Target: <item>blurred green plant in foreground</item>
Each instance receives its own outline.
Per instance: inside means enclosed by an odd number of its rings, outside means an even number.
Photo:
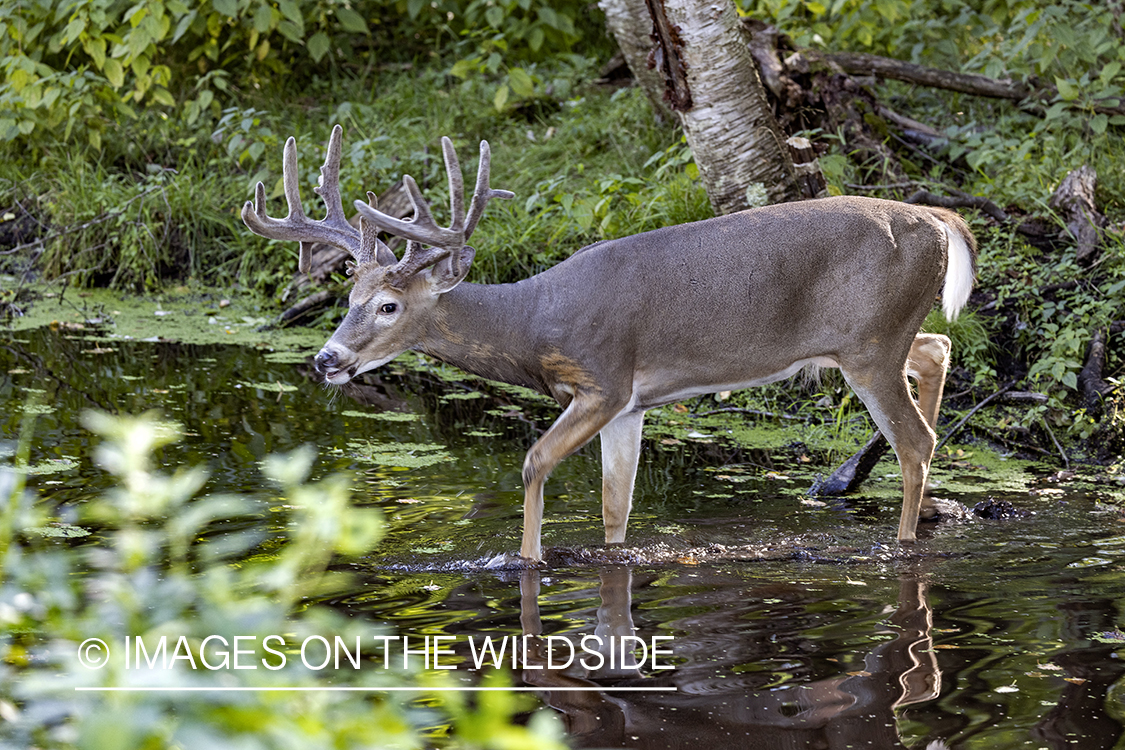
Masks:
[[[151,414],[126,418],[88,411],[84,424],[102,438],[93,459],[117,480],[112,490],[78,510],[74,524],[60,522],[23,484],[32,427],[24,424],[14,470],[0,469],[0,747],[121,749],[167,747],[188,748],[397,747],[562,748],[561,729],[548,710],[536,711],[526,727],[512,723],[515,714],[533,707],[518,694],[485,693],[473,704],[460,695],[425,690],[451,684],[444,673],[382,669],[382,663],[313,671],[292,650],[308,636],[370,641],[379,629],[313,603],[345,585],[344,577],[328,568],[333,559],[354,557],[372,548],[384,532],[380,511],[349,504],[350,479],[340,474],[309,482],[314,453],[310,447],[263,460],[262,473],[281,492],[265,497],[206,494],[207,473],[197,466],[166,474],[154,470],[153,454],[181,437],[179,429]],[[283,637],[289,659],[244,657],[240,668],[196,669],[198,663],[223,664],[224,653],[237,665],[239,643],[260,644],[270,635]],[[127,638],[155,645],[163,635],[172,664],[167,669],[126,663]],[[242,688],[228,691],[88,691],[75,688]],[[245,688],[302,688],[327,686],[376,690],[255,692]],[[92,669],[79,660],[80,645],[89,660],[109,659],[102,668]],[[379,692],[391,687],[419,687],[419,692]],[[491,675],[487,684],[502,685],[502,675]]]

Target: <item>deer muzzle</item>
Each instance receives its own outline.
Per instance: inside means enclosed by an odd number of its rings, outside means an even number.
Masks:
[[[326,346],[315,356],[314,363],[316,371],[324,375],[326,382],[334,384],[342,384],[348,382],[356,373],[356,363],[347,361],[341,358],[340,353]]]

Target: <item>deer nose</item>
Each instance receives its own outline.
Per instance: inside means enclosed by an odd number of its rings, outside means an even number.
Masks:
[[[338,358],[335,352],[323,348],[316,356],[314,360],[315,369],[319,372],[324,373],[330,370],[338,370]]]

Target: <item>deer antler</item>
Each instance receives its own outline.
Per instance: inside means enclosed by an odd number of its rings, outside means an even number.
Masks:
[[[307,274],[311,268],[312,244],[322,242],[347,250],[359,264],[376,260],[383,251],[393,257],[386,245],[377,238],[378,226],[367,218],[361,218],[359,231],[349,224],[344,214],[339,187],[339,171],[342,146],[342,128],[337,124],[332,130],[324,163],[320,170],[320,183],[314,190],[325,203],[327,214],[323,220],[311,220],[304,213],[300,197],[295,138],[290,137],[285,144],[283,159],[283,183],[289,214],[283,219],[269,217],[265,209],[265,187],[260,181],[256,185],[254,202],[245,202],[241,214],[244,222],[254,233],[267,238],[281,240],[295,240],[300,242],[299,271]],[[369,191],[367,195],[371,208],[376,205],[376,196]]]
[[[244,222],[254,233],[271,239],[300,241],[299,270],[307,274],[311,268],[311,248],[314,243],[322,242],[347,250],[359,264],[375,261],[388,267],[387,274],[393,286],[400,286],[420,270],[450,255],[454,273],[459,275],[462,249],[476,227],[489,200],[493,198],[511,199],[515,193],[489,188],[490,150],[487,141],[481,141],[477,181],[468,216],[465,212],[463,179],[452,141],[444,136],[442,140],[443,155],[450,188],[451,225],[446,228],[438,226],[415,181],[409,176],[404,176],[403,183],[414,210],[413,220],[403,220],[378,211],[375,193],[367,192],[368,202],[354,201],[361,215],[359,231],[348,223],[343,211],[339,183],[339,173],[342,148],[342,128],[337,124],[332,130],[318,186],[314,190],[325,203],[327,214],[323,220],[311,220],[304,213],[299,192],[296,145],[292,136],[285,144],[283,160],[283,183],[289,213],[282,220],[268,216],[265,210],[265,187],[260,181],[256,186],[254,201],[245,203],[241,212]],[[381,229],[408,240],[403,258],[396,262],[393,253],[376,235]]]
[[[414,209],[413,220],[401,220],[383,213],[372,206],[356,201],[355,206],[362,215],[380,226],[383,230],[408,240],[407,248],[401,260],[386,272],[393,286],[399,286],[420,270],[450,255],[455,275],[459,274],[460,252],[476,227],[489,200],[493,198],[509,199],[515,196],[511,191],[491,189],[489,184],[490,162],[490,148],[486,141],[481,141],[478,174],[468,218],[465,213],[463,180],[458,159],[451,140],[447,137],[442,137],[442,149],[450,190],[451,224],[446,228],[438,226],[415,181],[409,176],[403,176],[403,183]]]

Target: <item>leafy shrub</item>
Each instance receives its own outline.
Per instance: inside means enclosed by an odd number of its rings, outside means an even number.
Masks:
[[[579,24],[588,32],[601,25],[577,20],[587,16],[586,3],[522,0],[425,3],[421,0],[207,0],[194,4],[173,0],[95,0],[79,3],[53,0],[0,6],[0,67],[5,75],[0,90],[0,141],[18,140],[35,144],[78,138],[99,149],[115,122],[135,119],[141,109],[153,108],[193,125],[200,119],[218,118],[223,102],[239,87],[257,87],[282,78],[296,86],[344,67],[371,67],[385,60],[466,50],[467,56],[453,67],[453,75],[464,76],[474,69],[496,73],[503,67],[507,79],[496,95],[499,109],[511,91],[525,98],[535,93],[532,75],[508,60],[533,60],[568,50],[580,39]]]
[[[263,471],[275,490],[262,496],[205,495],[206,473],[198,467],[185,467],[169,475],[153,469],[152,454],[180,437],[179,429],[150,415],[134,418],[88,412],[85,425],[103,438],[93,457],[116,481],[105,495],[83,505],[74,526],[51,517],[43,503],[24,490],[19,474],[0,468],[0,697],[4,711],[3,738],[13,746],[129,750],[159,746],[277,748],[302,747],[424,747],[423,730],[440,725],[447,735],[441,746],[562,748],[559,727],[548,713],[538,712],[528,727],[513,725],[512,716],[526,707],[521,696],[502,696],[468,707],[460,697],[419,691],[430,707],[423,709],[377,687],[422,685],[421,674],[402,671],[337,669],[328,673],[334,686],[377,688],[371,692],[277,694],[269,692],[77,692],[76,687],[114,688],[153,684],[196,687],[316,687],[326,679],[293,657],[265,669],[189,670],[187,652],[200,661],[207,637],[235,638],[332,633],[350,640],[371,637],[371,624],[346,619],[326,607],[308,604],[338,590],[344,580],[328,567],[334,556],[354,557],[370,549],[383,533],[380,513],[349,503],[349,478],[337,474],[315,482],[307,480],[314,454],[308,448],[264,460]],[[126,637],[161,638],[176,644],[171,669],[129,670],[121,653]],[[109,661],[102,669],[86,669],[78,660],[79,642],[98,637],[111,648]],[[76,546],[66,537],[93,531],[95,542]],[[25,421],[20,454],[25,465],[31,432]],[[426,685],[440,686],[440,675],[430,675]]]

